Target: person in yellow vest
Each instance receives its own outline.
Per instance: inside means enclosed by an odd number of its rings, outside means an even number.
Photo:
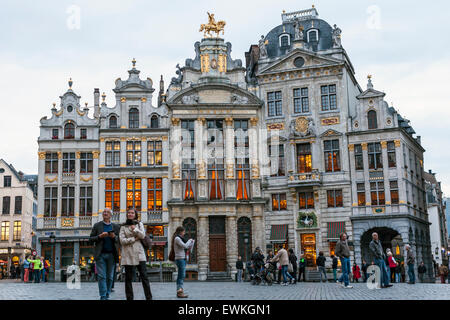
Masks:
[[[39,256],[36,256],[35,259],[28,259],[29,262],[33,264],[33,274],[35,284],[40,282],[40,275],[41,265],[41,261]]]

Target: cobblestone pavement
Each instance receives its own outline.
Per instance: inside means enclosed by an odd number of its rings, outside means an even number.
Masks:
[[[450,300],[450,284],[421,284],[409,285],[405,283],[397,284],[390,288],[370,291],[364,283],[353,283],[353,289],[346,289],[335,283],[299,283],[287,286],[274,285],[269,287],[264,285],[254,286],[248,283],[222,282],[185,282],[185,291],[189,294],[189,298],[184,300],[221,300],[225,299],[234,300],[353,300],[357,299],[368,300],[437,300]],[[81,289],[68,289],[65,283],[24,283],[12,281],[0,281],[0,300],[99,300],[97,282],[81,282]],[[175,283],[163,283],[157,282],[151,284],[154,300],[169,300],[176,299],[175,295],[176,287]],[[125,300],[125,295],[123,282],[117,282],[111,300]],[[135,300],[145,299],[141,283],[134,283]]]

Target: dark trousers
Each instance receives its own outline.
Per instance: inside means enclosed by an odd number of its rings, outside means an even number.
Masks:
[[[299,268],[298,279],[298,281],[301,281],[302,273],[303,275],[303,281],[306,282],[306,275],[305,268]]]
[[[296,283],[297,279],[297,266],[295,266],[294,268],[293,266],[293,271],[294,272],[290,273],[293,277]]]
[[[390,267],[391,279],[391,283],[395,283],[395,273],[396,267]]]
[[[125,288],[126,296],[127,300],[133,300],[134,298],[132,283],[133,276],[135,273],[135,267],[137,267],[143,287],[146,300],[152,300],[152,296],[150,286],[147,275],[146,266],[146,262],[142,260],[138,266],[131,266],[125,265]]]

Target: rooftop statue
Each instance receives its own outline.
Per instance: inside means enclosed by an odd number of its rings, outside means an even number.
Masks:
[[[207,12],[209,21],[208,24],[201,24],[199,32],[203,31],[204,32],[204,36],[206,39],[207,35],[211,38],[212,36],[211,32],[215,32],[216,33],[216,37],[218,38],[221,31],[223,36],[224,32],[224,27],[227,23],[224,21],[220,21],[216,22],[214,16],[214,14],[209,14],[211,13]]]

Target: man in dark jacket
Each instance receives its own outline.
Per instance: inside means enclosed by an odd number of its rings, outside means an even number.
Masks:
[[[363,273],[364,278],[364,282],[366,282],[368,278],[367,270],[368,266],[367,262],[364,260],[362,260],[362,265],[361,269]]]
[[[299,260],[299,269],[298,280],[300,283],[302,275],[303,273],[303,281],[306,282],[306,263],[305,255],[303,254],[302,254]]]
[[[242,282],[243,265],[243,260],[242,262],[241,256],[238,256],[238,260],[236,261],[237,277],[237,282]]]
[[[321,252],[320,250],[319,255],[316,260],[316,263],[319,271],[320,277],[320,282],[322,282],[322,274],[324,275],[325,279],[324,283],[325,282],[327,282],[327,278],[325,264],[326,259],[322,251]]]
[[[255,273],[256,273],[260,272],[262,267],[264,264],[264,256],[261,251],[259,247],[257,247],[252,255],[251,259],[255,268]]]
[[[294,271],[290,274],[293,276],[294,280],[294,285],[297,281],[297,258],[292,248],[291,248],[288,250],[289,254],[289,262],[292,264],[293,270]]]
[[[338,259],[335,255],[331,255],[332,262],[333,278],[334,282],[337,282],[337,271],[338,263]]]
[[[418,267],[418,274],[420,282],[423,283],[424,281],[424,275],[426,272],[426,268],[423,261],[422,261],[420,265]]]
[[[415,256],[410,246],[411,245],[406,244],[405,248],[407,251],[407,258],[408,274],[409,280],[408,284],[415,284],[415,272],[414,270]]]
[[[373,259],[376,265],[380,268],[381,276],[381,288],[387,288],[393,286],[389,284],[389,279],[386,268],[385,259],[385,255],[382,246],[381,242],[378,238],[378,234],[374,232],[372,235],[372,240],[369,245],[369,249],[373,257]]]
[[[90,241],[95,243],[94,255],[96,262],[100,300],[108,300],[110,294],[113,281],[115,264],[118,263],[118,255],[119,235],[120,227],[112,222],[111,221],[112,212],[110,208],[105,208],[102,215],[103,220],[95,224],[92,229],[90,236]]]
[[[342,270],[342,274],[340,278],[338,280],[339,283],[343,284],[345,288],[353,288],[353,287],[349,285],[350,262],[350,252],[347,241],[347,237],[346,233],[341,233],[340,235],[340,239],[337,243],[335,249],[335,254],[340,258]]]

